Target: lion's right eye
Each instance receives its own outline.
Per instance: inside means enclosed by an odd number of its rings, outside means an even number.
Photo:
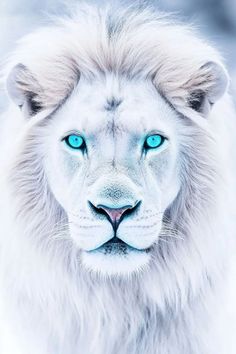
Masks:
[[[84,149],[86,147],[84,138],[82,136],[75,134],[70,134],[64,138],[66,145],[73,149]]]

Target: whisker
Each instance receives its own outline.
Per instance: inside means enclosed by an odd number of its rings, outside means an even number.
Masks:
[[[151,215],[147,216],[143,216],[136,219],[135,221],[139,221],[144,219],[145,220],[146,220],[153,217],[158,216],[163,214],[163,212],[158,212],[156,213],[155,213]]]
[[[86,220],[93,221],[94,219],[90,217],[86,216],[82,216],[78,213],[79,214],[69,213],[68,214],[68,215],[73,217],[77,219],[78,220]]]
[[[158,241],[164,242],[169,244],[172,243],[174,242],[170,241],[164,239],[160,237],[159,237]]]
[[[183,242],[184,238],[182,237],[169,234],[164,234],[160,236],[162,237],[169,238],[173,238],[178,240],[182,240]]]

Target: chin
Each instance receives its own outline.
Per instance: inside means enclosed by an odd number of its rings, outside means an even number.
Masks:
[[[150,249],[137,249],[130,246],[125,243],[121,242],[113,242],[109,241],[100,247],[94,250],[88,251],[82,251],[81,256],[81,260],[84,267],[90,272],[106,277],[125,277],[129,276],[133,274],[138,274],[144,271],[148,266],[150,262],[151,258]]]

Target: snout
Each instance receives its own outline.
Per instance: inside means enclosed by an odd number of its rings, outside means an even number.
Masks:
[[[84,207],[79,209],[80,213],[73,213],[70,220],[70,227],[71,235],[81,251],[81,259],[84,266],[90,270],[106,274],[125,274],[138,269],[144,269],[151,259],[151,247],[158,238],[159,233],[161,229],[162,221],[159,212],[155,206],[143,196],[139,188],[128,179],[119,179],[119,181],[112,179],[101,179],[89,187],[84,203]]]
[[[161,227],[161,222],[155,209],[151,204],[147,206],[143,201],[139,188],[129,180],[124,178],[117,180],[112,179],[108,181],[107,179],[98,181],[91,186],[87,194],[88,199],[85,202],[85,216],[73,217],[73,221],[70,225],[71,231],[79,247],[86,251],[102,250],[105,254],[110,253],[124,253],[132,250],[147,251],[157,238]]]
[[[95,218],[99,219],[103,218],[104,222],[108,222],[112,228],[112,233],[107,241],[111,247],[113,240],[117,248],[119,243],[121,246],[125,246],[125,241],[118,237],[118,230],[124,221],[124,220],[133,219],[138,215],[139,209],[142,203],[138,189],[128,178],[123,177],[118,179],[112,178],[109,180],[101,180],[96,183],[90,195],[88,202],[91,212]]]

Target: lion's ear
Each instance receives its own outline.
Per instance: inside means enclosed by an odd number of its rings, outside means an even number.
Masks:
[[[184,87],[188,92],[188,106],[194,110],[206,116],[209,112],[211,107],[217,100],[221,98],[226,91],[228,86],[228,76],[226,71],[222,65],[215,62],[208,62],[200,67],[198,71],[185,83]]]
[[[39,84],[30,71],[22,64],[17,64],[11,71],[8,76],[6,84],[8,93],[10,97],[17,106],[22,110],[24,114],[28,116],[32,116],[38,113],[42,108],[38,98],[38,95],[41,90],[41,88]]]

